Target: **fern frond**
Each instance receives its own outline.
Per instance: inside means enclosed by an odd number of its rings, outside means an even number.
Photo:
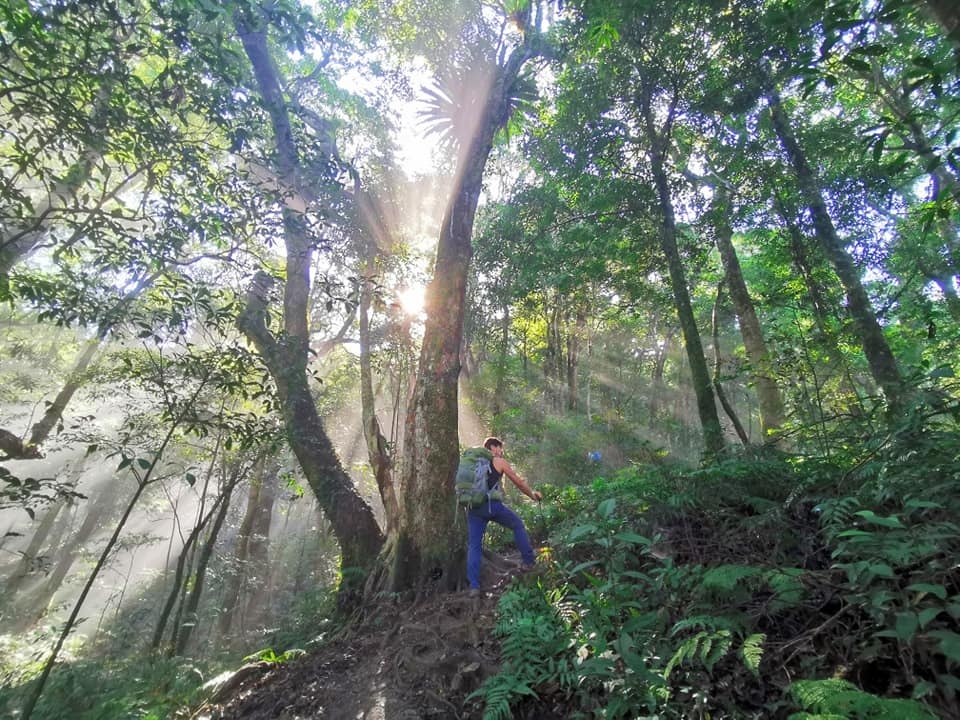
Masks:
[[[741,656],[747,668],[755,675],[759,675],[759,668],[764,650],[764,643],[767,635],[760,633],[756,633],[747,637],[744,641],[740,651]]]
[[[730,651],[733,643],[733,639],[730,632],[725,630],[718,633],[711,638],[715,641],[711,653],[703,652],[701,656],[704,665],[711,673],[716,663]]]
[[[703,575],[703,587],[714,592],[729,592],[735,589],[744,579],[757,576],[763,573],[762,568],[740,565],[723,565],[710,569]]]
[[[850,682],[840,679],[824,679],[820,680],[802,680],[794,682],[790,687],[790,691],[802,706],[817,713],[838,715],[842,717],[867,718],[874,720],[936,720],[936,716],[918,701],[903,699],[887,699],[878,697],[860,690]]]
[[[675,652],[664,670],[663,676],[666,680],[676,667],[689,660],[696,658],[711,672],[716,663],[729,652],[733,641],[731,630],[720,630],[715,632],[701,631],[684,641]]]
[[[740,624],[727,617],[704,615],[699,615],[685,618],[677,622],[670,631],[671,636],[676,635],[686,630],[690,629],[701,628],[705,630],[716,631],[721,630],[736,631],[740,630]]]

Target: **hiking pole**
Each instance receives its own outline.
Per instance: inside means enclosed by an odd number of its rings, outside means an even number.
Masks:
[[[537,500],[542,529],[542,534],[545,541],[547,534],[547,529],[545,519],[542,508],[542,498]]]

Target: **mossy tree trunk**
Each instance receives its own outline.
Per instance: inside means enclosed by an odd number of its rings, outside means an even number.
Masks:
[[[278,71],[269,52],[264,18],[240,15],[239,11],[235,18],[238,34],[252,67],[258,91],[268,112],[274,137],[274,158],[277,180],[283,189],[282,206],[283,233],[286,250],[286,267],[283,303],[283,333],[276,337],[265,324],[269,277],[260,273],[248,294],[246,309],[239,321],[240,327],[262,357],[275,383],[281,404],[286,438],[339,542],[343,572],[341,599],[346,599],[362,585],[364,575],[376,559],[383,542],[383,536],[371,508],[363,501],[343,467],[326,432],[311,394],[307,374],[309,339],[308,310],[313,240],[308,231],[304,212],[311,202],[309,181],[316,185],[333,182],[328,178],[310,178],[310,173],[301,166],[297,143]]]
[[[535,54],[529,34],[523,42],[514,48],[500,65],[489,64],[489,91],[480,111],[474,134],[462,144],[452,191],[443,217],[433,278],[426,291],[426,320],[416,383],[408,407],[403,451],[401,523],[384,558],[383,577],[371,588],[428,592],[459,587],[464,572],[465,536],[462,525],[455,526],[456,506],[452,483],[459,457],[458,426],[458,385],[468,269],[472,255],[471,236],[485,167],[495,137],[509,119],[512,89],[525,62]]]

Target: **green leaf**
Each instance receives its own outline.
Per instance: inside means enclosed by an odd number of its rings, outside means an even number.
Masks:
[[[892,568],[887,563],[870,563],[867,569],[868,573],[873,577],[881,577],[889,579],[895,579],[895,574]]]
[[[941,585],[936,585],[928,583],[915,583],[907,586],[906,590],[915,592],[932,594],[941,600],[946,600],[947,596],[947,589]]]
[[[589,568],[600,564],[600,560],[591,560],[579,564],[572,568],[567,574],[572,576],[576,575]]]
[[[609,498],[601,502],[597,509],[598,516],[608,520],[614,513],[616,506],[616,498]]]
[[[152,465],[151,461],[144,458],[140,458],[136,460],[140,468],[145,470],[149,469]]]
[[[945,630],[932,630],[927,633],[928,636],[939,640],[938,647],[939,651],[946,657],[955,662],[960,662],[960,635],[951,631]]]
[[[890,528],[902,528],[903,526],[899,519],[895,516],[884,517],[878,516],[872,511],[868,510],[862,510],[855,513],[854,514],[873,524]]]
[[[763,646],[767,635],[760,633],[749,635],[744,641],[740,653],[746,666],[755,675],[759,676],[759,668],[763,653]]]
[[[925,608],[918,613],[920,628],[924,628],[943,611],[943,609],[931,607],[932,608]]]
[[[904,642],[909,642],[914,636],[919,628],[919,620],[917,614],[912,612],[902,612],[896,614],[895,626],[897,637]]]
[[[870,73],[872,68],[870,64],[860,59],[848,55],[842,59],[843,63],[854,70],[864,73]]]
[[[614,538],[626,543],[642,545],[646,547],[650,546],[653,542],[651,540],[636,533],[627,531],[614,534]]]
[[[574,542],[583,537],[597,532],[598,528],[592,524],[585,524],[574,527],[569,533],[567,537],[568,542]]]

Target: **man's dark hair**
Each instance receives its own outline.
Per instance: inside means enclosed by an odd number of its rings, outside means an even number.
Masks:
[[[495,437],[489,437],[484,441],[483,446],[489,451],[493,446],[502,447],[503,443],[499,438]]]

